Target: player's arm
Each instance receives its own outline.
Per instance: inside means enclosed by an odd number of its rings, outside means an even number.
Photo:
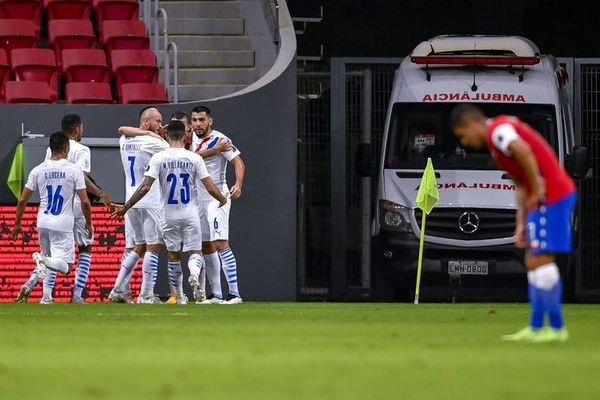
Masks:
[[[149,192],[155,180],[155,178],[149,176],[145,176],[144,180],[126,203],[122,206],[114,204],[116,208],[115,212],[113,214],[115,218],[119,218],[124,216],[128,210],[134,206],[138,202]]]
[[[545,194],[545,189],[543,179],[540,175],[537,161],[531,148],[525,141],[518,139],[519,140],[514,140],[509,144],[508,148],[513,157],[521,167],[532,187],[532,189],[527,200],[527,208],[537,208],[539,204],[542,200]]]
[[[122,126],[117,129],[119,130],[118,131],[119,135],[124,136],[130,137],[139,136],[150,136],[163,140],[163,138],[159,135],[151,131],[142,129],[140,128],[128,126]]]
[[[220,138],[216,145],[209,149],[196,151],[201,157],[206,158],[225,152],[230,150],[232,145],[231,141],[226,138]]]
[[[243,161],[239,155],[230,161],[234,167],[236,180],[234,185],[230,188],[231,199],[237,199],[241,196],[243,183],[245,174],[245,165]]]
[[[223,195],[210,178],[211,177],[206,177],[202,179],[201,180],[207,191],[211,194],[212,197],[219,201],[220,205],[220,207],[227,203],[227,198]]]
[[[84,173],[84,177],[87,191],[88,192],[97,197],[100,198],[105,206],[110,208],[112,203],[112,199],[110,195],[97,186],[89,177],[88,174]]]
[[[515,242],[516,248],[523,248],[527,247],[527,240],[525,232],[526,226],[527,198],[527,191],[526,187],[519,182],[515,181],[516,187],[516,201],[517,205],[516,214]]]
[[[24,187],[20,198],[17,205],[15,220],[15,224],[12,231],[11,235],[12,239],[16,239],[18,236],[23,234],[22,224],[22,220],[24,212],[25,207],[27,204],[33,192],[30,188]]]
[[[81,206],[84,217],[86,222],[85,227],[88,232],[90,238],[93,237],[92,214],[91,204],[87,195],[87,189],[78,189],[76,192],[81,202]]]

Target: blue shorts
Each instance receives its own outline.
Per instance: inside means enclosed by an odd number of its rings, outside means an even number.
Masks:
[[[576,197],[576,192],[573,192],[560,200],[550,205],[543,204],[538,210],[527,212],[527,235],[530,248],[530,253],[534,255],[546,253],[570,253],[572,250],[572,228],[571,217],[574,209]]]

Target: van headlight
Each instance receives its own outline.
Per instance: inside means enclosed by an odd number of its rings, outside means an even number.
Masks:
[[[379,202],[380,212],[380,222],[383,229],[405,232],[413,232],[410,222],[410,216],[411,209],[386,200],[382,200]]]

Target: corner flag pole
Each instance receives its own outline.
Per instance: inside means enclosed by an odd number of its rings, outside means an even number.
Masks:
[[[418,208],[422,209],[422,217],[420,235],[420,242],[417,269],[417,274],[415,294],[414,305],[419,303],[420,286],[422,271],[424,241],[426,220],[426,216],[430,213],[437,203],[439,199],[436,177],[431,158],[428,158],[426,167],[423,173],[415,202]]]
[[[414,304],[419,304],[419,298],[420,286],[422,267],[423,251],[424,245],[424,240],[426,220],[427,212],[426,213],[427,208],[428,196],[425,196],[424,201],[424,209],[422,213],[421,229],[420,236],[420,242],[418,259],[417,272],[416,284],[415,293]]]

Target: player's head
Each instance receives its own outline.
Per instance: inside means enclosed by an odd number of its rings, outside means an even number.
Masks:
[[[61,127],[62,131],[72,139],[80,142],[83,132],[83,122],[80,116],[76,114],[66,114],[62,119],[61,123]]]
[[[191,121],[193,129],[198,136],[204,136],[212,130],[213,120],[211,113],[209,108],[205,106],[197,106],[192,109],[191,116]]]
[[[61,155],[61,158],[66,158],[68,154],[69,150],[69,138],[66,134],[61,131],[59,131],[54,133],[50,136],[49,145],[51,152],[53,156]]]
[[[487,117],[479,108],[471,104],[464,103],[457,106],[453,109],[450,115],[450,125],[462,146],[477,149],[484,147],[486,143],[486,131],[487,133],[486,123]]]
[[[177,120],[182,122],[185,126],[186,131],[185,133],[184,142],[187,143],[191,142],[192,136],[192,127],[189,115],[182,111],[176,111],[170,116],[170,120],[172,121]]]
[[[151,131],[155,133],[158,133],[161,127],[162,121],[162,116],[160,112],[153,106],[143,108],[140,112],[140,128]]]
[[[171,120],[167,127],[167,132],[170,142],[181,142],[184,138],[186,130],[183,122],[178,120]]]

